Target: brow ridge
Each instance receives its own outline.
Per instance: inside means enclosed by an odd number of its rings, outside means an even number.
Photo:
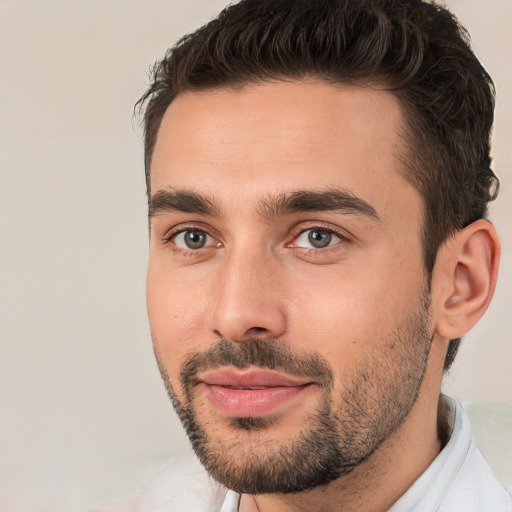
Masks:
[[[266,219],[271,219],[288,214],[304,212],[339,211],[348,214],[361,215],[376,221],[381,220],[374,207],[364,200],[343,189],[335,189],[331,188],[326,190],[299,190],[270,196],[260,202],[258,210],[259,215]],[[149,220],[163,212],[174,212],[193,213],[213,217],[220,217],[220,210],[211,199],[197,192],[189,190],[178,190],[172,188],[165,190],[159,190],[149,199]]]
[[[376,221],[381,220],[374,207],[364,200],[343,189],[331,189],[333,188],[321,191],[300,190],[289,193],[285,193],[273,196],[261,202],[260,207],[260,214],[265,218],[270,219],[282,215],[303,212],[336,211],[341,211],[345,213],[360,215],[370,218]]]
[[[150,197],[149,203],[148,214],[150,220],[157,215],[164,212],[175,212],[192,213],[214,217],[221,215],[214,202],[203,195],[193,191],[187,190],[177,190],[172,188],[167,190],[160,190]]]

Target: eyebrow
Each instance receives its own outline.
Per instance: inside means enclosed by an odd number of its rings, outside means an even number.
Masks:
[[[336,211],[342,213],[360,215],[376,221],[381,220],[374,207],[364,200],[343,189],[331,189],[317,191],[307,190],[300,190],[268,197],[260,202],[259,213],[263,218],[271,219],[287,214],[305,212]],[[193,191],[169,189],[156,192],[149,200],[149,220],[162,212],[176,212],[191,213],[213,217],[220,217],[220,210],[212,200],[201,194]]]
[[[167,190],[160,190],[150,197],[149,204],[149,208],[148,215],[150,220],[158,214],[166,212],[174,212],[193,213],[207,216],[216,217],[220,216],[220,211],[211,200],[202,195],[192,191],[186,190],[178,190],[171,189]]]
[[[321,191],[301,190],[272,197],[262,202],[260,206],[260,214],[264,217],[270,219],[278,216],[292,213],[303,212],[336,211],[344,213],[360,215],[380,222],[381,220],[374,207],[364,200],[343,189],[330,189]]]

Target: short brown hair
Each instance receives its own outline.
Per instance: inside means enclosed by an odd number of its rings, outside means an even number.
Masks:
[[[195,32],[182,38],[152,70],[152,84],[138,103],[144,111],[146,183],[149,196],[151,158],[162,118],[168,106],[179,93],[224,87],[239,88],[247,84],[272,80],[298,80],[317,78],[329,83],[368,86],[377,85],[393,92],[400,101],[406,124],[403,132],[408,146],[401,167],[405,178],[420,192],[424,202],[422,238],[425,266],[429,276],[433,269],[438,248],[452,233],[487,215],[487,204],[498,194],[499,182],[490,167],[490,131],[493,123],[494,89],[492,80],[471,50],[467,33],[448,10],[434,3],[420,0],[244,0],[221,11],[219,16]],[[452,340],[445,363],[445,369],[450,368],[461,340]]]

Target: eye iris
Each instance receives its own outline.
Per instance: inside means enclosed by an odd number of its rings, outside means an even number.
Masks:
[[[204,247],[206,240],[206,234],[200,231],[190,230],[185,233],[184,239],[187,246],[191,249],[198,249]]]
[[[326,231],[312,230],[308,236],[310,242],[313,246],[317,248],[321,248],[325,247],[329,245],[332,239],[332,234]]]

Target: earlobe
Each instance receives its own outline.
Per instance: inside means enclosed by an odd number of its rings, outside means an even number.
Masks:
[[[500,255],[500,243],[494,226],[486,220],[478,220],[457,233],[440,249],[435,269],[436,285],[441,291],[435,331],[445,339],[459,338],[468,332],[484,314],[493,296],[497,279]]]

